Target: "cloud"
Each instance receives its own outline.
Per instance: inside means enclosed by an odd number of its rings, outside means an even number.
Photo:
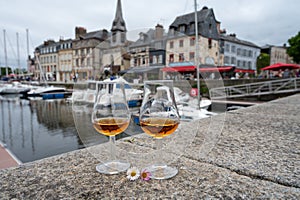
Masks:
[[[33,53],[33,48],[43,43],[44,40],[51,39],[57,40],[62,36],[65,38],[74,38],[74,30],[76,26],[83,26],[89,31],[104,29],[110,30],[115,15],[117,0],[110,1],[104,0],[53,0],[49,1],[43,0],[38,1],[36,0],[1,0],[0,15],[1,22],[0,29],[6,29],[8,35],[14,44],[16,31],[20,33],[20,39],[24,49],[26,42],[26,28],[28,28],[30,33],[30,52]],[[299,23],[300,15],[298,11],[300,4],[300,0],[254,0],[250,1],[246,0],[229,0],[225,1],[217,0],[211,0],[203,1],[197,0],[199,10],[204,6],[213,8],[216,17],[221,23],[221,27],[226,29],[228,33],[236,33],[238,38],[247,40],[261,46],[266,44],[281,45],[286,42],[291,37],[297,34],[300,29]],[[162,23],[166,30],[177,16],[189,13],[194,11],[194,0],[122,0],[123,16],[125,20],[128,31],[139,30],[145,28],[153,28],[158,23]],[[0,65],[3,61],[3,45],[0,41]],[[0,40],[3,41],[3,37],[0,33]]]

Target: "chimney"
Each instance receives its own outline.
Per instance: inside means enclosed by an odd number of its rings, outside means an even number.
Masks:
[[[164,29],[162,25],[158,24],[157,24],[155,28],[155,39],[162,39],[164,34]]]
[[[108,31],[105,29],[102,30],[103,35],[103,39],[106,40],[108,37]]]
[[[75,30],[75,39],[79,39],[80,37],[81,36],[86,34],[87,32],[85,28],[83,27],[76,27]]]

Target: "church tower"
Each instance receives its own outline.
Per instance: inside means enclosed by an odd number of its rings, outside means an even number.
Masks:
[[[116,15],[115,13],[115,18],[113,21],[111,30],[112,34],[111,41],[111,46],[113,47],[120,46],[124,46],[127,39],[126,38],[126,33],[127,31],[124,19],[123,18],[122,13],[121,0],[118,0],[117,4]]]

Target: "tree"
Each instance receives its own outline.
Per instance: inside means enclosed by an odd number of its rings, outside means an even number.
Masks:
[[[288,40],[289,46],[287,50],[287,54],[293,58],[294,62],[299,63],[300,63],[300,30],[297,35],[293,37],[292,37]]]
[[[0,69],[1,73],[0,76],[3,75],[1,76],[6,76],[6,67],[0,67],[1,71]],[[12,73],[12,70],[9,66],[8,69],[8,74]]]
[[[266,53],[261,53],[259,57],[257,59],[257,69],[259,73],[261,70],[261,68],[265,67],[270,65],[270,55]]]

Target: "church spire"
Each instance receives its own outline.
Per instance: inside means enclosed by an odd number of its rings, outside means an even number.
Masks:
[[[125,32],[127,31],[126,28],[125,22],[122,15],[122,11],[121,0],[118,0],[117,5],[117,7],[114,21],[113,22],[111,32],[116,32],[120,31],[121,32]]]

